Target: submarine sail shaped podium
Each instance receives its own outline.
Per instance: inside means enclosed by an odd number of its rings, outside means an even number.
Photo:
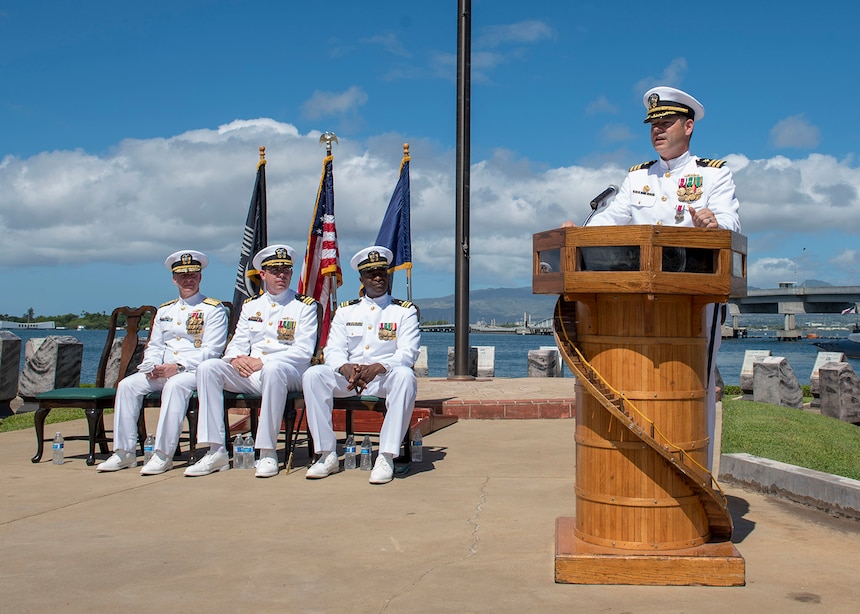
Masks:
[[[736,586],[744,584],[745,562],[731,541],[732,521],[725,496],[710,471],[708,402],[711,344],[720,331],[719,304],[746,294],[746,237],[727,230],[658,226],[562,227],[533,235],[533,293],[559,295],[554,315],[554,333],[561,354],[576,378],[576,515],[556,519],[555,580],[560,583]]]

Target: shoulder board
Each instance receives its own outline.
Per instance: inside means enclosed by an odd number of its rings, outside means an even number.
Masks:
[[[209,297],[208,297],[203,300],[204,304],[215,306],[221,305],[221,301],[217,299]]]
[[[163,307],[176,303],[179,299],[177,298],[159,305],[159,308]]]
[[[349,301],[340,302],[339,307],[343,307],[359,303],[361,299],[357,298]]]
[[[305,304],[309,305],[313,305],[317,303],[317,302],[313,297],[298,293],[295,295],[295,299]]]
[[[705,158],[701,158],[696,161],[698,166],[706,167],[721,168],[725,164],[725,160],[718,160]]]
[[[633,172],[639,170],[647,169],[654,165],[658,160],[652,160],[647,162],[636,165],[630,167],[628,172]]]
[[[257,298],[259,298],[259,296],[254,296],[246,298],[243,302],[243,304],[245,304],[254,300]]]
[[[405,301],[400,299],[394,298],[393,298],[391,303],[401,306],[405,308],[409,308],[414,306],[414,303],[410,301]]]

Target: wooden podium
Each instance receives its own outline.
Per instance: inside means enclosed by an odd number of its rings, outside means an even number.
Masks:
[[[559,295],[554,317],[556,342],[576,378],[576,516],[558,518],[556,527],[555,579],[559,583],[735,586],[744,584],[745,562],[731,542],[732,524],[725,497],[709,471],[707,415],[709,340],[713,330],[719,336],[721,327],[706,326],[713,304],[746,294],[746,237],[729,231],[657,226],[559,228],[533,235],[533,293]]]

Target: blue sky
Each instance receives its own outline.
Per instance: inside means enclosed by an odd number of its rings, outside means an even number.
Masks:
[[[39,314],[108,310],[119,304],[159,303],[176,295],[162,260],[177,248],[201,249],[213,259],[202,284],[207,294],[229,299],[260,146],[266,145],[270,242],[287,242],[303,253],[324,152],[318,143],[321,131],[335,131],[335,203],[345,283],[337,298],[355,297],[356,278],[347,265],[351,254],[373,241],[395,184],[404,141],[411,144],[414,299],[454,293],[456,0],[328,2],[153,1],[146,3],[17,0],[0,3],[0,115],[0,313],[19,315],[31,307]],[[529,286],[532,233],[585,218],[589,200],[609,183],[620,183],[628,166],[654,158],[643,119],[642,92],[659,83],[687,89],[705,105],[706,117],[696,125],[692,153],[726,159],[735,173],[743,232],[749,239],[749,284],[765,288],[782,281],[818,279],[841,285],[856,284],[860,126],[853,107],[860,43],[851,26],[860,11],[851,4],[827,12],[799,2],[722,2],[717,6],[659,12],[634,2],[472,0],[471,288]],[[395,294],[405,295],[400,274]]]

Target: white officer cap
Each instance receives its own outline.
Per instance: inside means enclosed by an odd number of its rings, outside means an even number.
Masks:
[[[181,250],[169,255],[165,261],[165,266],[173,273],[198,272],[205,268],[208,264],[208,259],[206,255],[201,252],[194,250]]]
[[[293,266],[296,259],[297,251],[289,245],[280,244],[276,244],[265,247],[256,254],[253,259],[253,265],[255,269],[260,270],[266,266]]]
[[[647,110],[647,116],[643,123],[648,123],[655,119],[677,114],[685,116],[696,121],[703,119],[705,112],[703,105],[692,96],[678,89],[666,86],[658,86],[647,91],[643,97],[643,102]]]
[[[388,269],[393,259],[393,252],[384,246],[370,246],[359,251],[351,259],[350,264],[353,269],[360,272],[368,269],[383,268]]]

